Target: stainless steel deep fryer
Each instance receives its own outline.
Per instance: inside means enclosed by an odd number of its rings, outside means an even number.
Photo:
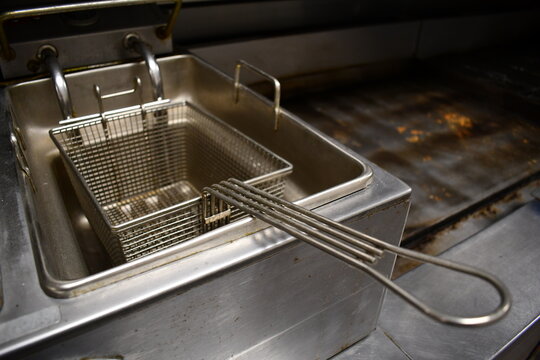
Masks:
[[[53,129],[49,132],[61,154],[82,207],[101,241],[116,264],[127,262],[195,237],[208,230],[246,215],[242,212],[230,208],[223,202],[201,196],[201,190],[205,187],[231,177],[237,178],[277,196],[282,196],[285,176],[293,171],[291,164],[218,119],[189,103],[165,103],[161,101],[121,111]]]
[[[492,275],[476,268],[404,249],[350,228],[281,198],[284,190],[284,177],[292,171],[292,165],[213,116],[186,102],[172,103],[159,97],[155,102],[104,113],[103,99],[137,92],[140,88],[140,79],[136,76],[134,89],[102,96],[98,85],[94,87],[101,114],[88,120],[67,118],[63,121],[74,124],[51,130],[51,135],[68,167],[68,172],[84,211],[115,263],[121,263],[133,260],[194,237],[206,231],[223,225],[246,214],[251,215],[361,270],[431,318],[444,323],[459,326],[480,326],[499,320],[507,314],[511,303],[510,295],[505,285]],[[493,286],[500,298],[499,305],[489,313],[477,316],[464,317],[447,314],[428,305],[372,267],[382,258],[385,252],[445,268],[481,279]],[[274,129],[279,125],[279,86],[275,86]],[[238,102],[239,68],[246,63],[239,62],[236,68],[235,99]]]

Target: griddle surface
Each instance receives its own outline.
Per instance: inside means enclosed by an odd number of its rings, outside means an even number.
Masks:
[[[526,118],[482,97],[469,95],[455,87],[448,86],[426,75],[411,75],[400,79],[307,93],[286,100],[284,106],[303,119],[406,182],[413,188],[412,204],[405,235],[407,237],[449,218],[499,191],[540,171],[540,126],[532,119]]]

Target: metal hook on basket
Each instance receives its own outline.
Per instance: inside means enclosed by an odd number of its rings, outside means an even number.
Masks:
[[[252,186],[235,179],[230,179],[202,190],[251,215],[272,225],[365,272],[377,281],[381,283],[414,307],[431,318],[443,323],[458,326],[477,326],[489,324],[498,320],[507,314],[511,306],[511,296],[505,285],[494,276],[483,271],[470,266],[438,258],[395,246],[345,226],[292,203],[271,195]],[[462,317],[447,314],[434,309],[423,302],[376,270],[369,266],[381,258],[385,251],[396,255],[442,267],[478,278],[487,282],[496,289],[500,298],[500,304],[491,312],[484,315],[469,317]]]
[[[103,102],[103,100],[117,97],[132,94],[138,92],[141,109],[143,104],[142,92],[140,91],[142,86],[141,84],[141,80],[137,75],[134,79],[134,84],[132,89],[125,90],[103,95],[100,87],[96,84],[94,84],[94,93],[98,102],[99,109],[101,116],[105,112]]]

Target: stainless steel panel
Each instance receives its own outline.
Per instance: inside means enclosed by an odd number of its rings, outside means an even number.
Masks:
[[[17,61],[0,60],[1,71],[5,78],[13,78],[32,74],[27,65],[29,61],[35,59],[39,47],[45,43],[55,46],[59,51],[59,62],[63,69],[96,64],[138,58],[138,54],[124,48],[122,42],[123,36],[127,33],[137,33],[143,39],[153,44],[153,51],[157,54],[164,54],[172,52],[172,40],[163,41],[155,38],[155,25],[145,27],[135,27],[95,34],[81,34],[52,39],[16,43],[11,46],[17,53]]]
[[[9,225],[11,240],[2,238],[3,253],[20,260],[13,263],[0,262],[0,268],[6,276],[6,305],[0,315],[0,321],[4,323],[9,319],[16,319],[25,314],[37,314],[35,310],[53,306],[61,310],[61,322],[50,323],[43,329],[38,328],[28,329],[27,335],[15,339],[3,338],[0,355],[27,348],[32,344],[59,336],[57,341],[61,342],[65,333],[103,318],[103,326],[110,326],[120,320],[120,310],[127,309],[143,302],[147,304],[133,313],[147,313],[139,317],[153,337],[130,346],[137,352],[139,345],[146,348],[159,348],[158,343],[153,341],[160,334],[171,334],[168,320],[164,323],[165,329],[159,327],[160,323],[151,321],[153,317],[145,311],[164,294],[168,293],[179,302],[185,290],[203,279],[224,277],[224,270],[237,265],[251,258],[253,266],[262,263],[257,258],[264,257],[292,241],[281,233],[269,229],[262,233],[184,259],[78,297],[71,300],[59,300],[48,297],[39,288],[23,216],[11,217]],[[397,190],[403,185],[374,166],[376,180],[373,185],[361,192],[345,198],[336,206],[329,206],[319,209],[322,214],[338,220],[359,210],[361,215],[346,223],[357,229],[372,233],[392,243],[399,241],[399,233],[402,228],[408,204],[403,197],[406,193]],[[300,307],[299,312],[308,300],[328,297],[339,302],[340,294],[353,294],[357,286],[364,286],[365,277],[342,263],[302,244],[298,250],[300,256],[287,257],[283,262],[297,262],[306,264],[309,277],[308,290],[303,288],[293,292],[294,302],[288,302],[276,293],[266,297],[266,307],[274,301],[284,306]],[[367,335],[367,332],[353,331],[343,332],[333,326],[336,332],[327,332],[328,341],[344,347]],[[252,281],[250,292],[239,297],[252,296],[259,286],[264,289],[271,284],[278,286],[280,282],[273,276],[268,283],[259,281],[264,272],[252,270],[251,275],[244,275]],[[338,286],[340,290],[334,295],[319,286],[326,279],[332,280],[329,286]],[[157,311],[163,321],[174,316],[180,307],[174,305],[174,309],[165,316],[156,303]],[[316,323],[318,331],[325,331],[317,321],[320,311],[316,311],[309,316],[312,320],[305,324]],[[384,273],[389,273],[393,261],[390,257],[381,263]],[[279,338],[281,348],[286,352],[288,337],[284,332]],[[356,326],[363,327],[377,318],[378,310],[375,306],[370,313],[374,318]],[[362,316],[355,311],[351,314],[338,306],[335,310],[349,317]],[[258,322],[244,325],[255,332],[262,325]],[[19,192],[14,182],[12,189],[10,198],[16,199]],[[302,262],[305,251],[318,257]],[[229,292],[236,292],[236,288],[242,281],[229,284]],[[205,346],[206,336],[190,340]],[[296,287],[285,281],[285,295]],[[219,331],[229,335],[230,329],[228,324]],[[331,324],[336,317],[332,314],[324,324]],[[235,303],[228,303],[218,310],[224,311]],[[95,345],[92,353],[103,355]],[[324,267],[314,275],[320,261]],[[8,335],[8,328],[2,328],[0,334]],[[296,271],[294,266],[287,276],[293,276]],[[196,303],[205,307],[204,300],[198,299]],[[312,297],[307,297],[300,290],[307,290]],[[41,345],[48,348],[51,344],[47,342]],[[216,292],[213,301],[221,296]],[[59,344],[56,349],[60,351],[64,348]],[[11,199],[7,204],[18,204]],[[262,269],[274,269],[268,265]],[[79,341],[79,347],[87,341]],[[305,333],[298,327],[299,334]],[[103,336],[97,344],[103,343]],[[107,352],[119,350],[110,348]],[[278,257],[279,251],[272,258]],[[272,312],[272,319],[277,316]],[[167,351],[175,352],[169,347]],[[243,273],[251,271],[247,268]],[[2,186],[8,185],[3,181]]]
[[[278,78],[302,75],[327,70],[362,64],[395,60],[409,59],[414,57],[417,36],[420,28],[420,22],[406,22],[402,23],[349,28],[291,35],[280,36],[219,44],[203,45],[188,47],[189,51],[208,61],[222,71],[231,74],[237,59],[241,58],[265,70]],[[255,77],[246,77],[248,83]]]
[[[168,358],[189,359],[255,358],[300,359],[326,358],[364,337],[374,329],[384,290],[365,275],[310,246],[296,241],[269,253],[268,251],[283,234],[270,228],[261,234],[252,236],[253,245],[266,248],[259,256],[240,264],[231,271],[220,272],[211,277],[205,276],[196,282],[194,277],[209,270],[210,264],[217,266],[216,256],[239,260],[235,254],[246,245],[246,239],[195,255],[182,261],[167,265],[148,273],[78,297],[61,304],[62,322],[42,332],[52,336],[55,328],[62,332],[41,347],[30,349],[30,359],[70,359],[87,356],[121,355],[129,359]],[[398,241],[407,204],[402,202],[393,206],[383,206],[345,223],[358,229],[368,230],[392,243]],[[173,287],[157,296],[156,291],[172,279],[182,279],[193,279],[182,287]],[[93,321],[69,335],[68,329],[78,326],[73,320],[96,315],[103,317],[98,321]],[[377,268],[386,274],[391,270],[394,260],[391,255],[382,259]],[[118,298],[138,301],[119,313]],[[108,316],[98,315],[102,306],[107,307]]]

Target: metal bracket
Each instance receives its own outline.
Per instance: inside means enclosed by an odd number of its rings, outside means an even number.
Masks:
[[[182,0],[103,0],[101,1],[93,1],[82,3],[49,6],[30,9],[26,9],[9,11],[0,14],[0,43],[1,49],[0,56],[6,60],[10,61],[16,59],[16,53],[10,46],[5,30],[5,23],[10,20],[39,16],[80,11],[139,5],[159,3],[174,3],[175,7],[171,13],[168,21],[165,26],[161,26],[156,29],[156,36],[161,39],[165,39],[171,36],[172,32],[182,4]]]
[[[101,88],[96,84],[94,84],[94,93],[97,99],[99,107],[99,111],[102,116],[105,112],[103,102],[103,100],[131,94],[138,93],[141,108],[142,110],[143,101],[141,89],[142,85],[141,84],[141,80],[137,75],[134,79],[134,85],[132,89],[120,91],[113,93],[102,95]]]
[[[202,196],[202,210],[201,212],[202,216],[203,228],[205,232],[215,229],[226,224],[230,223],[231,210],[229,204],[222,200],[217,198],[209,193],[205,192]]]

